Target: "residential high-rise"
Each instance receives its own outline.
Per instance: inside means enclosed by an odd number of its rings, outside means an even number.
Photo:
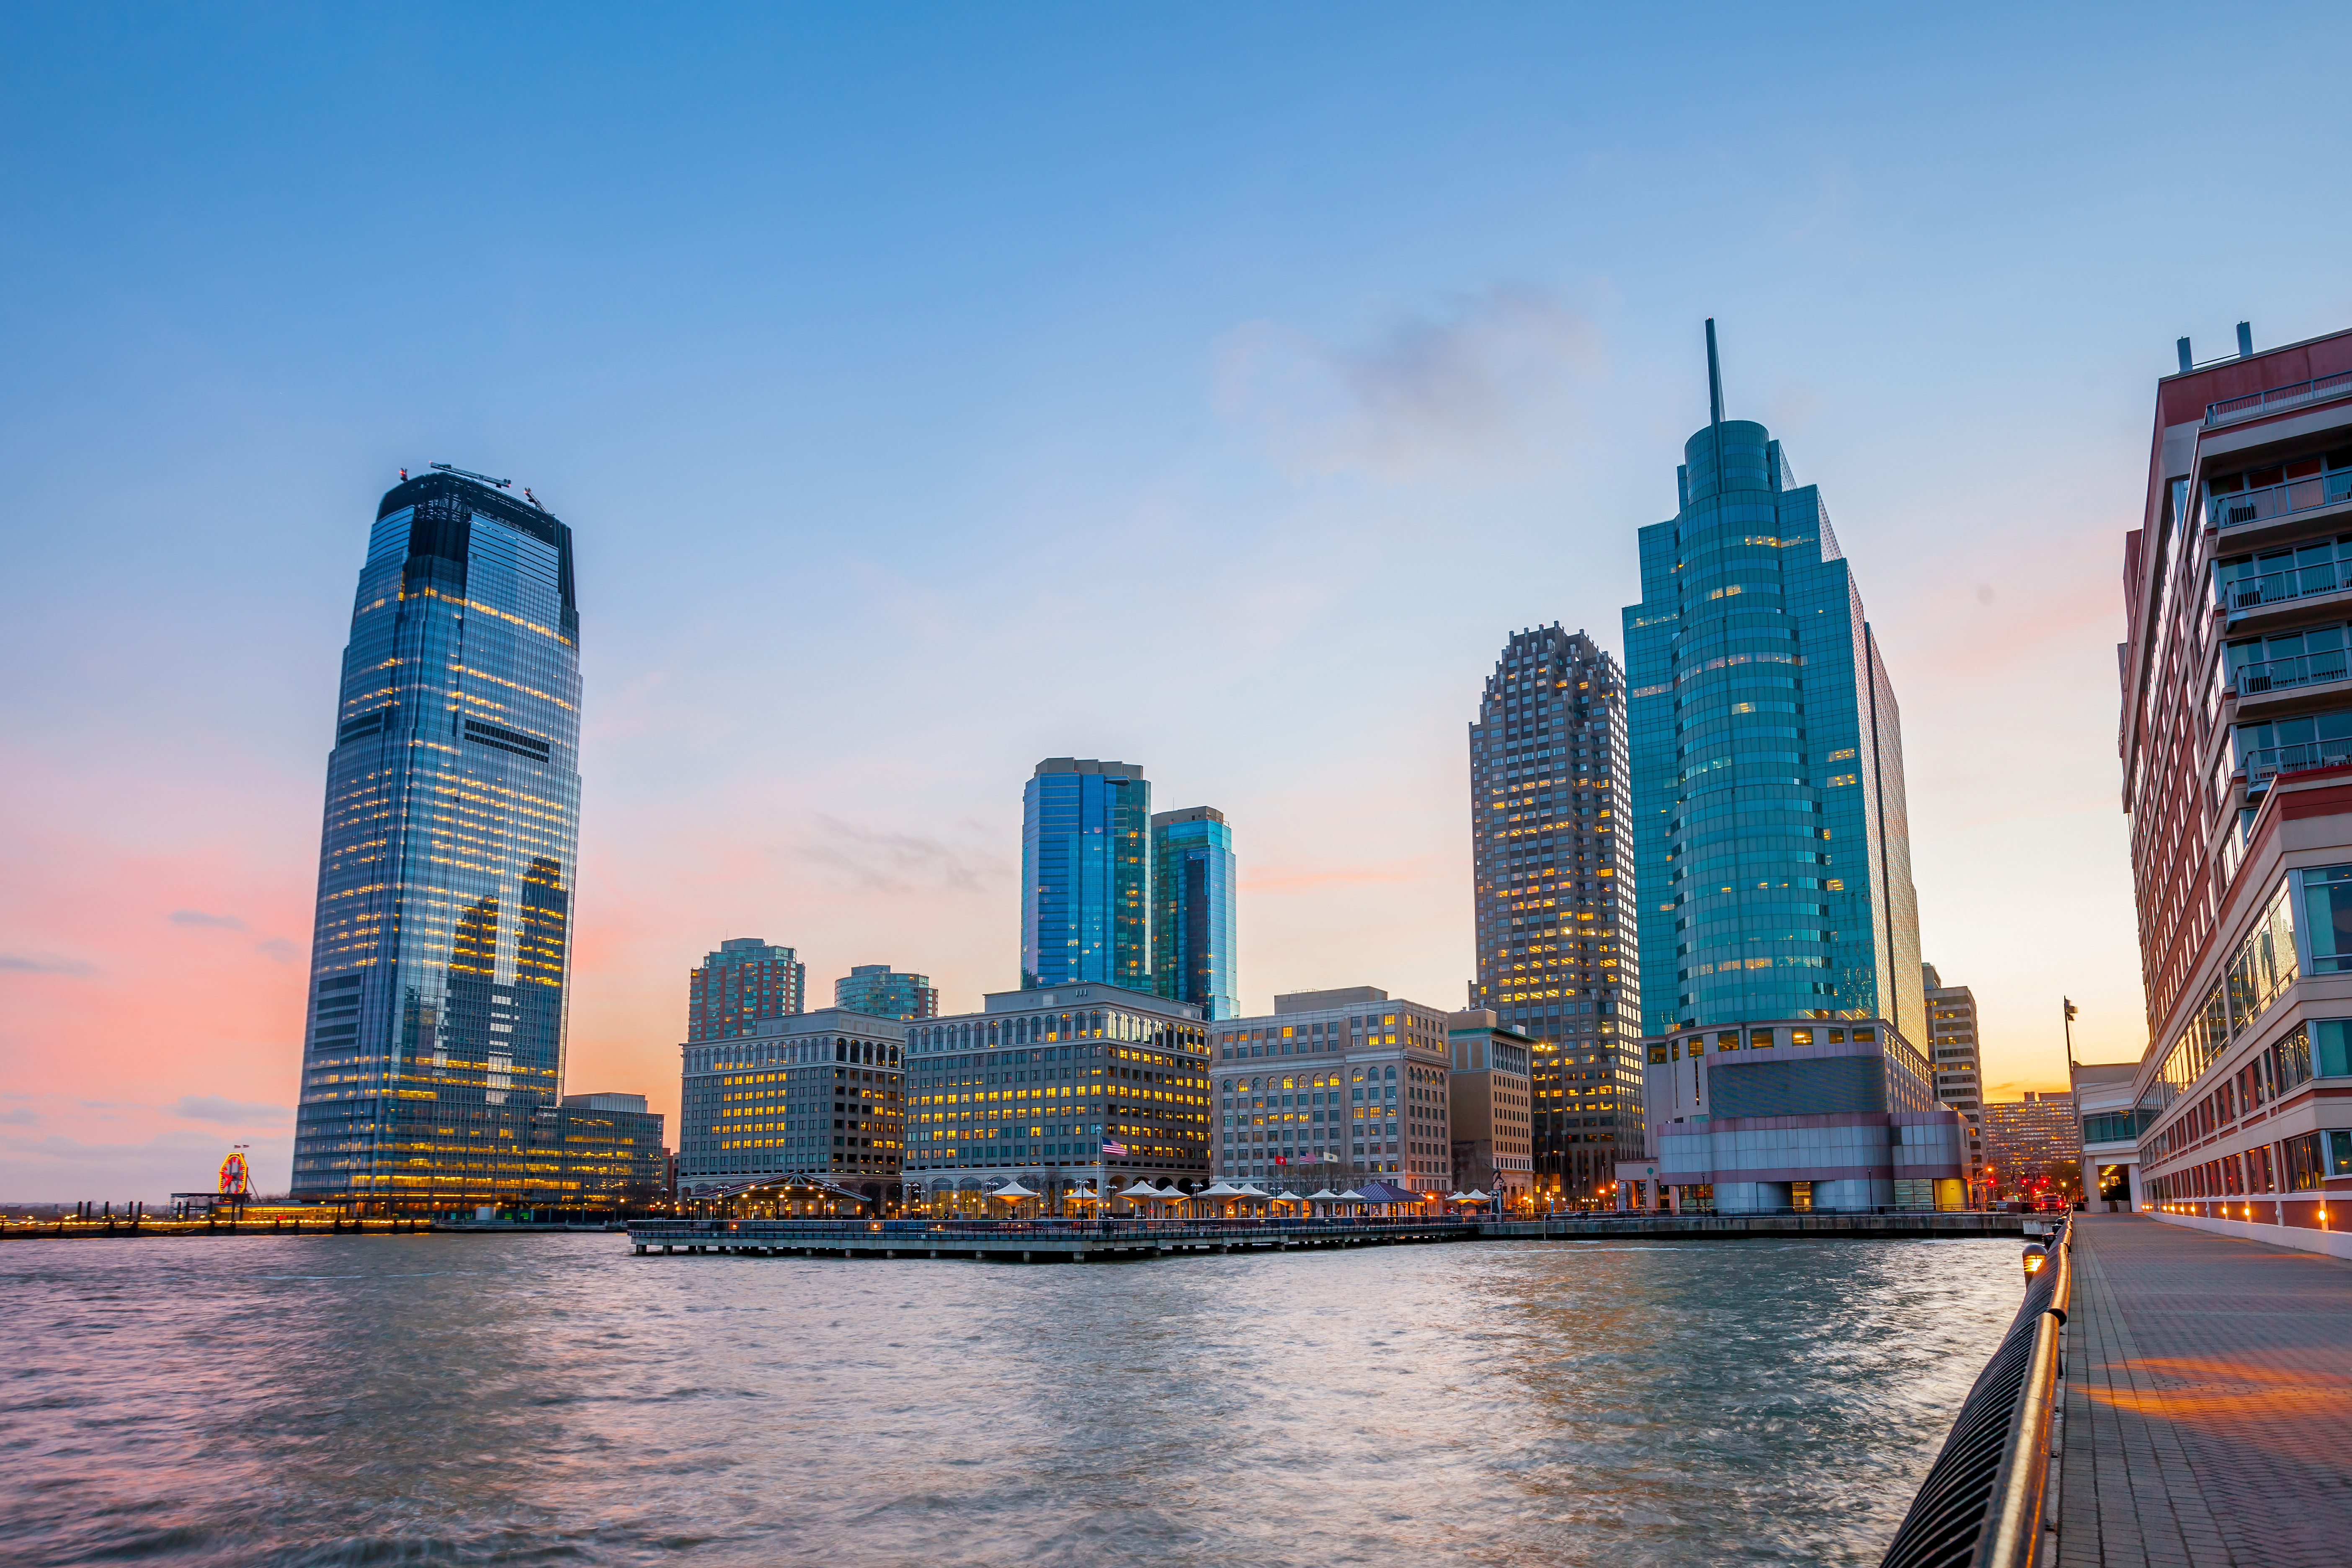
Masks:
[[[804,966],[793,948],[772,945],[755,936],[724,940],[719,949],[708,953],[701,966],[689,973],[688,1043],[731,1038],[753,1033],[762,1022],[801,1014],[804,1007]]]
[[[1624,610],[1640,977],[1648,1055],[1645,1099],[1660,1181],[1689,1203],[1735,1209],[1958,1203],[1965,1167],[1957,1115],[1937,1110],[1927,1061],[1922,972],[1896,705],[1876,640],[1817,488],[1799,485],[1782,447],[1761,424],[1725,419],[1713,322],[1707,324],[1710,421],[1686,442],[1675,517],[1639,531],[1643,601]],[[1805,1129],[1771,1145],[1730,1136],[1749,1118],[1786,1122],[1793,1111]],[[1888,1128],[1876,1158],[1853,1158],[1852,1128]],[[1772,1055],[1717,1059],[1714,1053],[1760,1049]]]
[[[1151,816],[1152,967],[1156,989],[1161,996],[1195,1003],[1209,1019],[1233,1018],[1240,1013],[1237,976],[1237,872],[1230,829],[1222,812],[1211,807],[1194,807]]]
[[[1024,990],[1096,982],[1151,992],[1150,786],[1139,765],[1089,759],[1049,758],[1037,763],[1024,797],[1021,973]]]
[[[1923,966],[1924,998],[1927,1020],[1927,1045],[1938,1101],[1968,1113],[1978,1110],[1980,1103],[1980,1071],[1977,1034],[1977,1008],[1971,989],[1963,985],[1945,986],[1932,964]]]
[[[937,1017],[940,994],[926,975],[897,973],[887,964],[854,965],[849,975],[835,981],[835,1005],[840,1008],[884,1017],[909,1020]]]
[[[359,578],[331,752],[292,1187],[297,1195],[409,1208],[526,1200],[541,1193],[559,1132],[580,787],[577,765],[581,693],[571,531],[534,502],[513,499],[499,482],[439,470],[400,484],[382,497]]]
[[[1495,1012],[1505,1026],[1532,1037],[1534,1181],[1538,1193],[1569,1204],[1598,1201],[1614,1177],[1615,1165],[1642,1154],[1640,1024],[1642,989],[1632,938],[1635,896],[1626,754],[1625,680],[1614,659],[1583,631],[1566,634],[1558,624],[1515,633],[1488,679],[1468,736],[1478,964],[1470,1006]]]
[[[2263,1239],[2305,1246],[2323,1224],[2340,1228],[2342,1191],[2326,1190],[2352,1172],[2352,1023],[2344,1017],[2352,948],[2352,683],[2347,683],[2347,587],[2352,585],[2352,331],[2254,353],[2250,325],[2239,324],[2237,354],[2199,366],[2181,339],[2179,373],[2158,381],[2142,524],[2124,541],[2127,640],[2120,645],[2122,805],[2128,814],[2149,1041],[2132,1098],[2140,1196],[2181,1223],[2265,1226]]]
[[[2004,1198],[2054,1197],[2069,1201],[2081,1191],[2081,1132],[2074,1094],[2028,1092],[2018,1101],[1990,1101],[1982,1107],[1987,1179],[1995,1195]]]

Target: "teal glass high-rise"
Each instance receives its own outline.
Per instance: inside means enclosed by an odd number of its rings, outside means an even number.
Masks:
[[[1236,920],[1237,868],[1229,825],[1216,808],[1196,807],[1156,814],[1150,818],[1153,923],[1152,962],[1155,987],[1160,996],[1199,1004],[1206,1019],[1239,1017]]]
[[[1798,485],[1781,445],[1759,423],[1725,419],[1713,321],[1707,324],[1711,420],[1686,443],[1675,518],[1639,531],[1643,602],[1623,611],[1643,1034],[1759,1019],[1885,1018],[1913,1043],[1926,1039],[1916,903],[1912,883],[1898,713],[1878,647],[1817,487]]]
[[[1021,930],[1022,989],[1037,989],[1080,983],[1103,983],[1149,994],[1152,991],[1149,898],[1150,880],[1150,785],[1139,765],[1089,759],[1053,758],[1039,762],[1024,790]]]
[[[359,580],[331,752],[292,1186],[294,1194],[400,1209],[502,1202],[560,1202],[560,1116],[580,791],[577,760],[581,697],[571,531],[543,509],[471,477],[441,471],[400,483],[382,498]]]

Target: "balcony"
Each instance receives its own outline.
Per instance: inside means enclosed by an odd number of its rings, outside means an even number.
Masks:
[[[2329,562],[2304,567],[2289,568],[2258,576],[2224,582],[2220,586],[2225,608],[2232,615],[2274,604],[2336,592],[2341,588],[2352,588],[2352,561],[2347,561],[2339,573],[2338,563]]]
[[[2205,501],[2206,518],[2212,526],[2223,530],[2253,524],[2328,506],[2352,499],[2352,468],[2332,470],[2258,489],[2220,493],[2208,492]]]
[[[2338,649],[2247,664],[2234,672],[2233,684],[2241,699],[2294,688],[2345,679],[2352,673],[2346,650]]]
[[[2344,372],[2208,405],[2203,424],[2209,427],[2333,397],[2352,395],[2352,372]]]
[[[2250,791],[2262,787],[2275,776],[2326,767],[2352,764],[2352,739],[2317,742],[2253,750],[2246,754],[2244,764]]]

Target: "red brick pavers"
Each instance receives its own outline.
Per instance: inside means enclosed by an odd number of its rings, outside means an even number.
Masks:
[[[2174,1568],[2178,1565],[2340,1568],[2352,1563],[2352,1263],[2179,1227],[2137,1215],[2075,1215],[2073,1308],[2067,1328],[2057,1560],[2062,1568]]]

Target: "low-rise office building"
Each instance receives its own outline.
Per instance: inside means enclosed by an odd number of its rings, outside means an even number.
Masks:
[[[2135,1103],[2135,1087],[2139,1063],[2130,1061],[2106,1064],[2078,1064],[2071,1069],[2080,1151],[2082,1191],[2090,1205],[2112,1213],[2137,1208],[2139,1203],[2137,1136],[2141,1122]]]
[[[650,1111],[646,1095],[614,1092],[590,1092],[562,1096],[557,1108],[557,1136],[561,1145],[564,1203],[585,1207],[639,1208],[665,1201],[668,1195],[668,1152],[664,1143],[664,1116]]]
[[[1519,1205],[1529,1194],[1533,1184],[1532,1131],[1533,1110],[1532,1055],[1539,1043],[1528,1036],[1501,1026],[1494,1011],[1474,1008],[1448,1016],[1447,1038],[1451,1065],[1448,1082],[1448,1108],[1452,1142],[1452,1185],[1456,1192],[1488,1192],[1507,1205]]]
[[[679,1197],[704,1198],[726,1188],[792,1174],[823,1175],[856,1188],[889,1207],[898,1204],[906,1119],[904,1062],[906,1023],[836,1008],[761,1020],[738,1037],[688,1042],[683,1047]]]
[[[1013,1183],[1040,1196],[1046,1213],[1065,1213],[1074,1192],[1121,1192],[1139,1179],[1191,1189],[1207,1184],[1210,1100],[1208,1043],[1199,1005],[1095,982],[987,994],[982,1011],[919,1023],[909,1028],[910,1097],[907,1169],[908,1195],[935,1213],[985,1213],[994,1193]]]
[[[1958,1209],[1966,1206],[1966,1134],[1960,1114],[1937,1102],[1928,1060],[1885,1020],[1795,1019],[1676,1034],[1650,1041],[1644,1092],[1650,1157],[1620,1166],[1619,1206],[1738,1213],[1816,1209]]]
[[[1277,995],[1274,1015],[1214,1024],[1215,1172],[1223,1180],[1278,1183],[1303,1193],[1326,1184],[1338,1190],[1378,1174],[1417,1191],[1442,1194],[1452,1183],[1452,1142],[1447,1081],[1451,1066],[1445,1012],[1366,986]]]

